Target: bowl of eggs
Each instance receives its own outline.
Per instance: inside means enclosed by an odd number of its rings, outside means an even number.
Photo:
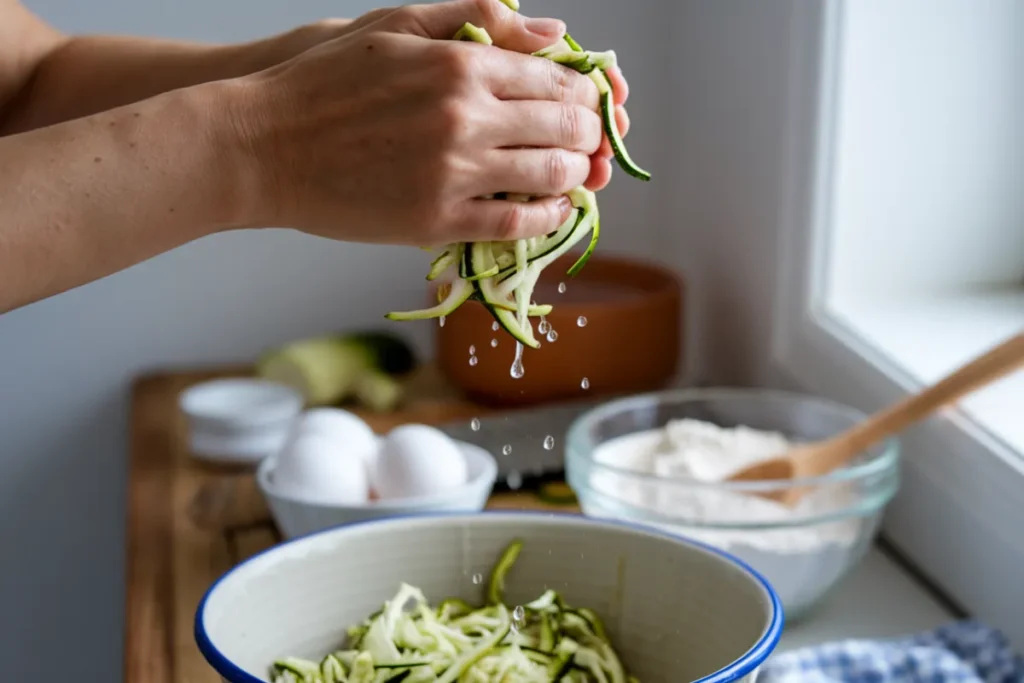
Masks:
[[[319,408],[306,411],[297,418],[281,451],[262,460],[255,479],[280,532],[288,539],[357,521],[430,512],[474,512],[484,509],[497,476],[497,464],[490,452],[472,444],[454,440],[436,428],[419,424],[405,424],[379,436],[361,419],[351,412],[334,408]]]

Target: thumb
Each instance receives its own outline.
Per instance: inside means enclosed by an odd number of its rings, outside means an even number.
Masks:
[[[393,30],[417,34],[427,38],[444,40],[451,39],[460,28],[467,22],[486,29],[498,47],[524,53],[536,52],[558,41],[565,34],[565,25],[561,20],[525,17],[509,8],[502,0],[450,0],[432,4],[407,6],[391,15],[397,24]]]

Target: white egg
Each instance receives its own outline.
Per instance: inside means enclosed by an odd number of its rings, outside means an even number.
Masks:
[[[304,412],[298,419],[292,430],[292,440],[307,434],[316,434],[326,436],[337,444],[343,455],[354,455],[361,459],[366,466],[368,477],[373,472],[380,440],[367,423],[355,414],[345,410],[334,408],[315,408]]]
[[[273,474],[273,487],[282,495],[313,503],[329,505],[358,505],[366,503],[369,497],[369,480],[366,468],[361,458],[347,456],[343,445],[332,436],[321,433],[300,434],[279,454],[277,464]]]
[[[409,424],[393,429],[384,439],[380,449],[374,474],[374,489],[381,498],[403,498],[434,494],[466,484],[468,476],[467,463],[457,444],[441,431],[424,425]]]

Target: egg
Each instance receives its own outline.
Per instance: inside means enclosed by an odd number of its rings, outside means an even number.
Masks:
[[[298,419],[292,430],[292,440],[302,435],[317,434],[332,439],[337,445],[343,455],[353,455],[359,458],[366,467],[369,477],[375,465],[380,440],[366,422],[352,412],[336,408],[315,408],[304,412]]]
[[[297,434],[280,454],[273,476],[273,487],[282,495],[311,503],[327,505],[356,505],[365,504],[369,497],[369,479],[367,469],[361,459],[345,452],[345,446],[331,435],[311,432]]]
[[[469,477],[466,461],[461,451],[454,441],[437,429],[423,425],[409,424],[394,429],[385,437],[378,455],[373,482],[375,491],[383,499],[423,496],[441,492],[464,485]]]

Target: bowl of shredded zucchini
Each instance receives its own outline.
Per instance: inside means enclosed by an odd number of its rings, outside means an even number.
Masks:
[[[233,568],[209,589],[196,612],[195,637],[203,656],[227,683],[673,683],[751,680],[780,639],[783,621],[781,603],[765,579],[740,561],[716,549],[646,527],[576,516],[515,512],[492,512],[477,514],[444,514],[374,520],[328,530],[281,544]]]

